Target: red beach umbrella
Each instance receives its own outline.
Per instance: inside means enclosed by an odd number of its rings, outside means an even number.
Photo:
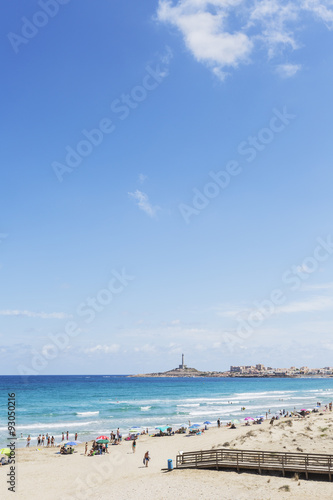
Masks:
[[[100,436],[96,438],[96,442],[98,440],[108,440],[110,439],[106,436]]]

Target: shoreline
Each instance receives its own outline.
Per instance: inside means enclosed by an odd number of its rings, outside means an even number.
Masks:
[[[16,498],[30,500],[43,493],[43,497],[53,500],[58,499],[69,500],[93,497],[102,500],[109,498],[118,500],[133,499],[143,495],[147,500],[160,499],[166,500],[181,497],[186,500],[200,499],[221,500],[221,485],[223,485],[223,499],[252,500],[260,500],[292,498],[300,499],[309,498],[316,499],[333,496],[333,483],[323,480],[299,480],[274,474],[238,473],[232,470],[224,471],[185,469],[165,473],[168,459],[172,459],[175,466],[175,457],[179,451],[196,451],[215,448],[243,449],[319,453],[331,453],[332,447],[333,411],[319,411],[304,418],[290,417],[282,417],[271,425],[267,419],[260,425],[237,425],[235,430],[225,427],[211,427],[201,435],[177,434],[173,436],[159,437],[139,436],[136,453],[132,452],[131,441],[124,441],[118,446],[109,445],[109,455],[90,457],[84,456],[84,443],[75,447],[77,454],[66,456],[58,454],[60,448],[45,448],[38,452],[34,447],[16,449],[17,485]],[[5,476],[8,466],[0,467],[0,486],[5,498],[11,498],[5,484]],[[147,469],[142,463],[143,455],[148,449],[152,458]]]
[[[199,375],[177,375],[166,374],[162,373],[163,374],[145,374],[125,375],[126,377],[133,378],[225,378],[240,379],[244,378],[259,379],[268,379],[266,378],[275,379],[296,379],[294,378],[311,379],[324,378],[326,379],[333,378],[333,375],[283,375],[285,376],[279,375],[223,375],[225,374],[217,375],[218,374],[210,375],[205,374]]]

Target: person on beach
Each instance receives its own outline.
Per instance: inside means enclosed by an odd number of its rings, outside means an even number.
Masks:
[[[62,441],[64,441],[64,433],[62,433]]]
[[[218,428],[220,428],[221,423],[219,418],[217,421]]]
[[[150,459],[149,451],[147,451],[144,456],[143,462],[146,467],[148,467],[148,463]]]
[[[51,438],[51,447],[54,447],[54,444],[55,440],[53,435]]]
[[[75,433],[75,441],[77,441],[78,435],[79,434]]]
[[[45,437],[43,433],[42,438],[42,446],[44,446],[45,441]]]
[[[31,438],[30,435],[28,435],[27,440],[26,448],[27,447],[31,446],[30,445]]]
[[[51,442],[50,437],[49,435],[47,438],[47,447],[51,446],[50,445],[50,440]]]
[[[134,439],[132,443],[132,448],[134,454],[136,450],[136,439]]]
[[[69,439],[69,433],[67,430],[66,437],[67,442]]]
[[[37,438],[37,445],[38,447],[41,443],[41,436],[40,434]]]
[[[87,454],[88,444],[86,441],[85,446],[85,454],[84,452],[85,456]]]

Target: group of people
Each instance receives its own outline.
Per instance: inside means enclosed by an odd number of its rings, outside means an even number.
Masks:
[[[44,446],[46,440],[46,447],[54,447],[55,445],[55,440],[54,436],[50,436],[47,432],[46,436],[43,435],[39,435],[37,438],[37,446],[41,446],[40,445]]]
[[[85,443],[85,455],[89,456],[100,455],[104,453],[109,453],[108,448],[108,443],[99,444],[94,440],[92,444],[92,447],[88,454],[88,442]]]
[[[110,441],[113,442],[114,445],[117,445],[121,443],[122,439],[122,434],[120,432],[119,427],[116,432],[117,433],[113,433],[113,431],[111,431],[110,436]]]
[[[66,448],[64,444],[60,449],[60,454],[73,454],[74,452],[74,448],[71,447],[71,446],[67,448],[67,446]]]
[[[66,440],[65,439],[65,434],[66,433],[62,432],[62,441]],[[66,439],[68,442],[69,438],[69,433],[67,430],[66,435]],[[73,440],[77,441],[78,435],[78,433],[75,433],[75,439]]]
[[[42,434],[43,435],[39,434],[37,438],[37,446],[39,446],[54,447],[55,445],[55,440],[54,436],[50,436],[47,432],[46,435]],[[30,447],[31,439],[31,438],[30,434],[29,434],[26,441],[26,447]],[[67,430],[66,435],[66,439],[68,442],[69,438],[69,433]],[[66,440],[65,439],[65,434],[63,431],[62,436],[62,441]],[[77,441],[78,435],[79,434],[75,433],[75,441]]]

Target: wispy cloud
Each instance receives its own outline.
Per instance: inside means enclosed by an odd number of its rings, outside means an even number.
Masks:
[[[51,319],[67,319],[72,317],[72,316],[62,312],[55,312],[49,313],[41,312],[37,312],[25,310],[0,310],[0,316],[21,316],[34,318]]]
[[[147,176],[142,173],[140,173],[138,179],[140,184],[143,184],[147,178]]]
[[[330,30],[333,26],[333,19],[332,2],[329,0],[305,0],[303,4],[304,9],[314,14],[317,18],[325,23]]]
[[[186,46],[196,60],[207,65],[217,77],[223,80],[231,68],[235,68],[242,63],[250,63],[256,49],[265,48],[268,58],[278,57],[283,58],[286,50],[293,51],[303,45],[299,39],[301,35],[300,25],[304,28],[305,23],[310,23],[310,13],[315,20],[323,21],[329,29],[333,27],[333,6],[331,0],[298,0],[294,1],[274,0],[253,0],[249,2],[244,0],[159,0],[157,12],[157,20],[171,25],[178,29],[182,35]],[[282,62],[279,66],[279,74],[285,78],[293,76],[301,69],[299,65]]]
[[[139,346],[134,348],[135,352],[143,352],[150,353],[155,352],[156,349],[154,345],[148,344],[144,344],[146,345]]]
[[[309,284],[305,284],[302,286],[302,290],[305,291],[314,291],[323,290],[321,291],[328,290],[333,290],[333,282],[325,282],[327,283]]]
[[[89,348],[85,348],[84,347],[83,352],[87,354],[91,354],[102,353],[102,354],[117,353],[120,349],[120,345],[118,344],[104,345],[99,344],[97,345]]]
[[[139,190],[137,190],[133,193],[129,192],[128,194],[135,200],[139,209],[145,212],[148,216],[153,217],[151,218],[156,217],[157,212],[161,209],[157,206],[153,206],[150,202],[147,194]]]
[[[312,312],[329,310],[333,308],[333,297],[325,295],[314,295],[305,299],[296,301],[290,301],[283,305],[274,307],[269,315],[271,317],[285,314],[306,313],[312,313]],[[258,306],[245,306],[237,305],[228,308],[222,306],[212,308],[219,317],[235,319],[236,320],[247,319],[248,316],[258,310],[260,302],[259,300]],[[326,284],[309,286],[306,291],[318,291],[331,290],[333,284]]]
[[[290,313],[304,313],[322,311],[328,310],[332,309],[333,305],[333,297],[318,296],[312,298],[308,300],[300,301],[295,301],[285,305],[279,307],[275,310],[275,314]]]
[[[276,71],[281,78],[289,78],[295,76],[297,72],[301,70],[301,65],[295,64],[281,64],[277,66]]]

